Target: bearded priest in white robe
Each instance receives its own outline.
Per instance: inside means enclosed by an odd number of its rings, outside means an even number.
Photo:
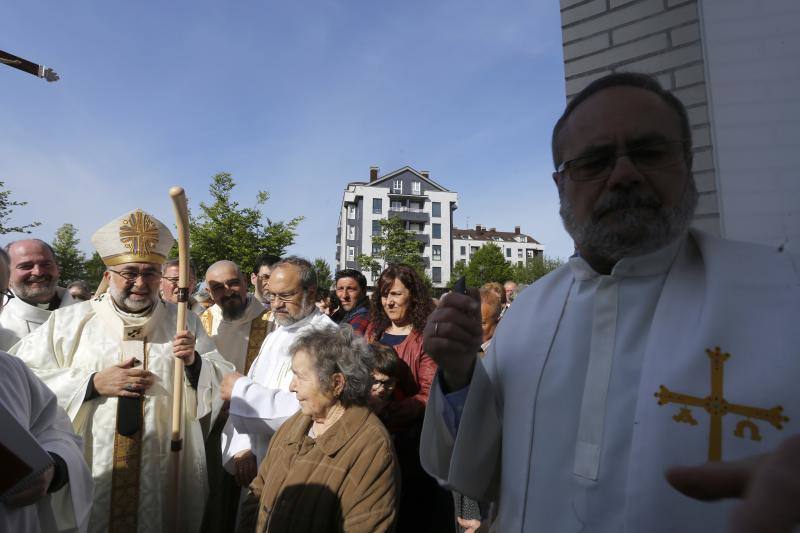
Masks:
[[[225,377],[222,390],[222,397],[230,402],[229,418],[222,435],[222,451],[223,463],[228,471],[235,476],[241,486],[247,486],[257,473],[257,466],[264,460],[271,437],[285,420],[299,410],[299,404],[293,392],[289,391],[289,385],[293,376],[289,348],[300,333],[315,328],[335,328],[336,324],[318,310],[314,303],[317,289],[316,276],[310,263],[302,258],[289,257],[278,262],[273,268],[269,281],[269,294],[277,327],[265,340],[247,375],[233,373]]]
[[[0,319],[0,350],[8,350],[22,338],[42,325],[49,317],[54,310],[76,303],[68,290],[58,286],[60,272],[54,253],[48,244],[38,239],[22,239],[6,245],[10,262],[10,278],[9,285],[14,296],[3,309]]]
[[[202,429],[199,420],[208,416],[212,424],[221,405],[218,389],[222,375],[234,368],[217,353],[196,316],[187,312],[187,331],[176,332],[177,308],[158,299],[161,267],[174,240],[164,224],[138,208],[110,222],[93,235],[92,241],[107,267],[108,292],[103,298],[57,310],[44,325],[16,346],[16,354],[51,388],[71,419],[76,432],[84,439],[84,453],[96,485],[89,531],[150,532],[166,531],[173,510],[167,507],[170,484],[167,473],[175,453],[170,452],[170,435],[174,356],[184,360],[183,403],[184,445],[181,455],[181,523],[187,532],[198,530],[208,487]]]
[[[688,228],[698,197],[691,171],[690,128],[683,105],[648,76],[625,73],[597,79],[571,101],[553,134],[553,149],[562,218],[579,251],[568,263],[522,292],[500,325],[484,359],[475,359],[480,333],[477,305],[469,296],[448,294],[426,326],[425,350],[440,364],[431,392],[422,435],[421,456],[425,469],[449,487],[478,500],[498,502],[497,531],[690,532],[725,531],[734,501],[702,502],[688,498],[670,486],[664,474],[672,466],[736,460],[773,451],[800,428],[800,394],[796,393],[800,364],[800,286],[798,258],[778,249],[727,241]]]
[[[36,441],[52,458],[53,464],[43,472],[26,487],[6,497],[5,501],[0,502],[0,531],[17,532],[86,532],[92,502],[93,484],[90,471],[84,460],[82,440],[74,433],[69,419],[54,395],[19,359],[0,351],[0,409],[12,417],[23,428],[29,432]],[[5,251],[0,250],[0,290],[3,300],[0,304],[8,302],[9,259]]]

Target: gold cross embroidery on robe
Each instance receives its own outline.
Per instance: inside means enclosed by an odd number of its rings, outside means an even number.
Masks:
[[[725,361],[730,358],[730,353],[722,352],[719,346],[713,350],[706,349],[707,354],[711,361],[711,393],[703,398],[670,391],[665,385],[660,385],[659,391],[655,393],[659,405],[664,405],[669,403],[682,404],[683,406],[673,418],[677,423],[687,423],[693,426],[698,424],[688,406],[703,407],[710,415],[709,445],[708,456],[708,461],[720,461],[722,453],[722,417],[729,413],[746,417],[737,424],[734,435],[741,438],[745,438],[745,429],[749,429],[751,440],[762,440],[757,426],[751,419],[767,421],[779,430],[783,430],[783,423],[788,422],[789,418],[783,415],[783,406],[778,406],[768,409],[730,403],[724,398],[723,385],[723,369]]]

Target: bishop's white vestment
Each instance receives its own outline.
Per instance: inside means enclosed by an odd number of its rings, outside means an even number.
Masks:
[[[49,318],[53,311],[47,310],[47,305],[39,306],[27,303],[15,294],[15,297],[11,299],[0,314],[0,327],[8,331],[0,335],[0,350],[8,350],[22,338],[39,327]],[[66,289],[57,286],[56,293],[60,298],[60,308],[77,303]]]
[[[92,503],[93,485],[90,471],[83,458],[83,445],[80,438],[76,436],[65,412],[59,407],[55,396],[25,365],[20,359],[0,352],[0,409],[6,409],[25,428],[29,430],[38,443],[48,452],[55,454],[62,458],[67,466],[69,481],[64,487],[33,504],[23,507],[12,507],[0,502],[0,531],[33,533],[44,532],[86,532]]]
[[[138,349],[138,359],[159,379],[146,393],[143,408],[143,430],[140,446],[140,470],[138,500],[138,532],[165,532],[171,511],[166,505],[170,485],[168,477],[170,461],[174,454],[170,450],[171,413],[174,359],[171,346],[176,330],[177,306],[158,301],[149,319],[141,325],[126,325],[108,295],[101,300],[86,302],[55,311],[44,325],[15,346],[16,353],[53,391],[71,419],[76,433],[84,439],[84,455],[91,468],[96,487],[89,529],[96,532],[107,531],[110,518],[118,401],[116,397],[100,397],[84,402],[91,374],[121,362]],[[186,313],[187,328],[196,338],[196,351],[203,358],[196,390],[184,377],[183,449],[181,453],[182,522],[187,531],[198,531],[201,517],[195,509],[202,509],[208,489],[202,429],[198,420],[209,415],[212,423],[220,408],[219,385],[224,374],[233,371],[233,366],[218,354],[195,314]]]
[[[427,471],[451,488],[478,500],[498,500],[497,531],[700,532],[724,530],[732,502],[703,503],[679,494],[666,483],[663,472],[671,465],[696,465],[712,459],[733,460],[774,450],[787,437],[800,431],[800,395],[796,394],[800,365],[800,280],[797,257],[760,246],[726,241],[692,230],[688,236],[652,254],[620,260],[609,275],[599,275],[578,257],[522,292],[500,324],[485,358],[478,360],[463,404],[457,399],[461,391],[445,397],[437,379],[431,390],[422,437],[421,460]]]
[[[247,376],[238,379],[233,387],[228,420],[223,430],[222,441],[223,464],[233,474],[232,457],[242,451],[250,449],[255,455],[259,465],[265,458],[270,438],[283,422],[300,408],[294,393],[288,390],[293,376],[289,348],[299,334],[312,329],[338,327],[331,319],[315,308],[312,313],[295,323],[287,326],[280,326],[267,336],[258,355],[250,368]]]

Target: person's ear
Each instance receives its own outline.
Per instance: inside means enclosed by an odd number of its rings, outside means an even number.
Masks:
[[[344,375],[338,372],[333,374],[333,392],[335,397],[338,398],[341,394],[344,388],[345,382],[346,381]]]
[[[560,184],[561,179],[563,179],[561,175],[557,172],[553,172],[552,174],[552,178],[554,183],[557,187],[558,188]]]

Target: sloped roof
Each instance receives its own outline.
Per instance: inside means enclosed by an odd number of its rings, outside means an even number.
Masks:
[[[520,233],[491,230],[483,227],[480,231],[476,229],[465,229],[453,228],[451,233],[453,239],[466,239],[492,241],[519,242],[515,238],[522,237],[527,237],[527,242],[535,244],[542,244],[528,234]]]
[[[372,186],[390,179],[404,172],[409,171],[413,173],[420,178],[435,188],[443,192],[451,192],[430,178],[429,176],[427,177],[420,172],[409,166],[405,166],[401,168],[379,177],[374,181],[367,184],[368,186]]]

